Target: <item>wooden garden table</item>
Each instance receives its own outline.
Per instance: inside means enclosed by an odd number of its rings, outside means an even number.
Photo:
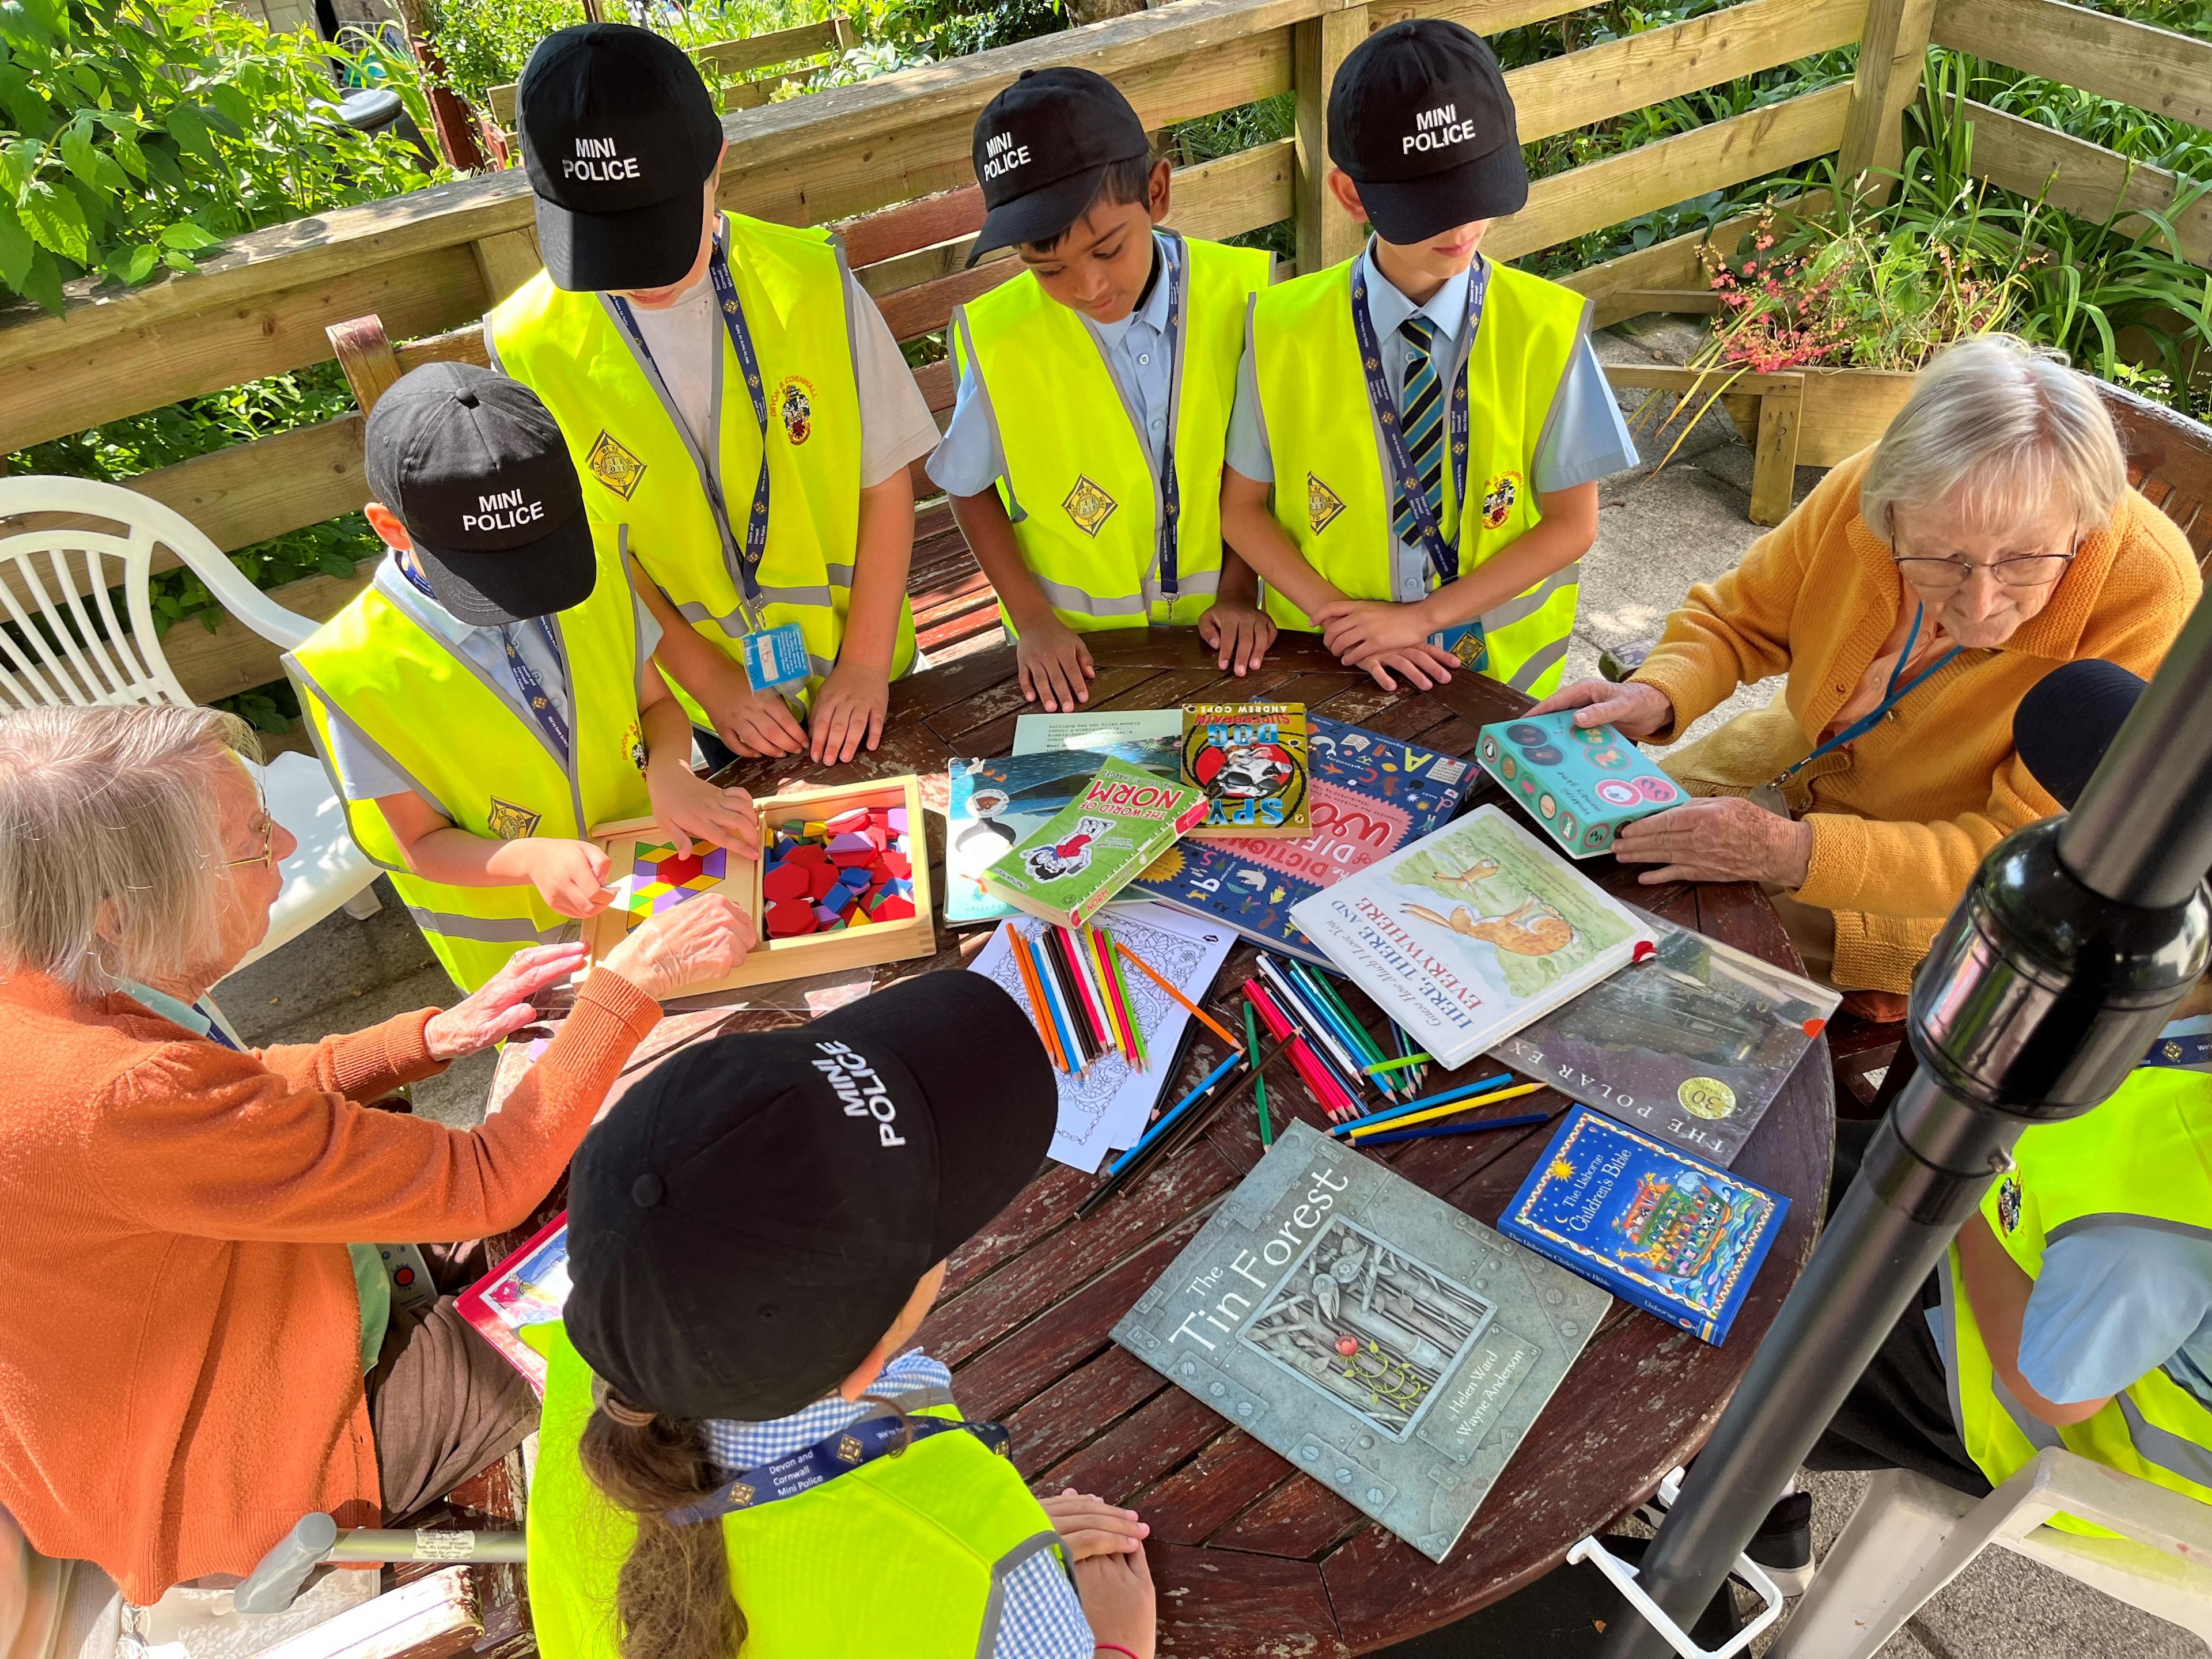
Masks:
[[[1094,1177],[1049,1163],[1014,1203],[953,1258],[943,1297],[919,1339],[952,1368],[964,1412],[1007,1425],[1021,1472],[1040,1492],[1071,1486],[1139,1510],[1149,1524],[1164,1653],[1210,1658],[1360,1653],[1410,1638],[1487,1605],[1559,1565],[1568,1547],[1625,1514],[1702,1444],[1810,1252],[1827,1182],[1834,1119],[1826,1041],[1816,1042],[1733,1166],[1792,1200],[1786,1224],[1723,1348],[1716,1348],[1618,1302],[1443,1565],[1433,1564],[1123,1350],[1107,1334],[1261,1155],[1254,1113],[1236,1109],[1080,1222],[1072,1213]],[[1191,629],[1094,634],[1091,708],[1151,708],[1201,700],[1279,699],[1457,756],[1471,754],[1480,726],[1518,714],[1528,700],[1494,682],[1466,675],[1437,691],[1390,694],[1339,665],[1316,641],[1285,635],[1259,674],[1223,677]],[[914,676],[894,687],[882,746],[840,769],[775,762],[740,763],[718,779],[766,794],[794,785],[850,781],[912,770],[928,781],[930,854],[941,894],[946,759],[1008,753],[1022,700],[1011,647],[999,647]],[[1493,1223],[1551,1134],[1545,1128],[1396,1144],[1382,1154],[1395,1170],[1486,1223]],[[1603,858],[1581,866],[1605,886],[1667,917],[1795,970],[1799,963],[1770,905],[1753,884],[1637,888],[1633,871]],[[990,937],[988,927],[956,933],[939,924],[935,957],[875,969],[877,984],[911,973],[957,968]],[[1271,1109],[1325,1127],[1321,1113],[1286,1064],[1267,1076]],[[1240,944],[1217,981],[1212,1011],[1229,1019],[1254,952]],[[678,1012],[654,1036],[657,1050],[728,1015]],[[1223,1056],[1204,1035],[1185,1065],[1193,1081]],[[735,1030],[791,1023],[798,1015],[763,1011],[737,1015]],[[977,1086],[988,1087],[988,1057],[978,1056]],[[1564,1106],[1547,1092],[1518,1106]]]

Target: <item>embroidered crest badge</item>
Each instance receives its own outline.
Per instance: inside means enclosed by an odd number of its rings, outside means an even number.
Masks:
[[[1063,507],[1079,528],[1093,538],[1116,509],[1118,503],[1101,487],[1084,475],[1079,475],[1075,485],[1063,502]]]
[[[1511,514],[1519,495],[1520,476],[1516,471],[1505,471],[1493,476],[1486,486],[1482,503],[1482,520],[1486,528],[1492,530],[1499,529]]]
[[[1999,1219],[2005,1233],[2008,1236],[2017,1230],[2021,1221],[2022,1198],[2022,1190],[2017,1173],[2008,1173],[2000,1182],[1997,1196]]]
[[[750,1506],[756,1495],[755,1488],[746,1483],[739,1482],[733,1485],[729,1491],[728,1502],[732,1509],[744,1509]]]
[[[811,395],[813,389],[810,381],[799,375],[787,375],[777,385],[772,406],[783,424],[789,442],[795,447],[805,443],[811,435]]]
[[[486,828],[491,836],[502,840],[518,840],[531,836],[541,821],[541,815],[493,796],[490,799]]]
[[[612,437],[609,431],[602,429],[586,455],[586,470],[603,484],[626,501],[631,498],[646,469],[644,462]]]
[[[623,750],[632,763],[641,774],[646,770],[647,763],[647,753],[642,735],[641,721],[634,720],[624,732],[622,740]]]
[[[1318,535],[1345,510],[1345,502],[1333,489],[1310,471],[1307,478],[1309,520],[1311,533]]]
[[[841,1436],[836,1453],[841,1460],[849,1465],[855,1465],[861,1460],[865,1449],[860,1441],[850,1433]]]

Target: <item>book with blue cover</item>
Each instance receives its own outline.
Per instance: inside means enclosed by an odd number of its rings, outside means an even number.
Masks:
[[[1789,1199],[1675,1151],[1656,1137],[1577,1105],[1498,1221],[1499,1231],[1636,1305],[1717,1346],[1723,1343],[1787,1214]]]
[[[1310,832],[1295,838],[1184,839],[1137,878],[1126,890],[1223,924],[1261,944],[1326,968],[1329,960],[1289,918],[1290,907],[1449,822],[1464,799],[1472,770],[1468,763],[1319,715],[1309,715],[1308,757],[1311,814]]]

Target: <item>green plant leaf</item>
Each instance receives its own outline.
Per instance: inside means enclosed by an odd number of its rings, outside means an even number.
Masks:
[[[0,64],[0,106],[20,131],[30,136],[43,136],[52,119],[52,109],[21,70],[12,64]]]
[[[173,106],[167,113],[164,124],[168,134],[182,153],[197,155],[211,162],[218,159],[208,127],[197,107],[181,103]]]
[[[26,228],[41,246],[80,264],[87,263],[89,254],[89,232],[82,206],[74,191],[63,183],[33,179],[21,192],[16,206]]]
[[[23,295],[53,314],[59,315],[64,308],[64,280],[62,270],[53,255],[41,247],[34,252],[29,270],[20,289]]]
[[[186,220],[170,225],[162,231],[159,240],[164,248],[189,252],[215,245],[221,240],[194,222]]]
[[[12,207],[0,202],[0,286],[21,292],[37,249],[35,243],[21,225]]]
[[[144,281],[151,273],[160,259],[160,250],[150,243],[132,248],[123,260],[118,275],[119,280],[126,285],[132,285]]]
[[[196,264],[188,253],[173,250],[167,250],[161,255],[162,262],[170,268],[182,274],[195,274],[197,270]]]
[[[119,131],[114,135],[112,141],[115,156],[122,169],[134,179],[144,184],[149,179],[149,167],[146,155],[134,135]]]

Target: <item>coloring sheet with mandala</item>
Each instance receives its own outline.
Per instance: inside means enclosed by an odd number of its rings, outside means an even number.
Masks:
[[[1124,975],[1147,1054],[1148,1066],[1139,1070],[1117,1054],[1104,1054],[1081,1074],[1059,1076],[1059,1119],[1049,1152],[1052,1158],[1094,1174],[1111,1151],[1127,1148],[1141,1137],[1151,1108],[1166,1083],[1188,1014],[1140,973],[1130,969]],[[1230,928],[1147,902],[1110,905],[1097,921],[1196,1002],[1206,993],[1237,937]],[[1030,1006],[1003,931],[995,934],[969,966],[999,982],[1026,1011]],[[1033,918],[1018,917],[1008,923],[1033,940],[1046,925]]]

